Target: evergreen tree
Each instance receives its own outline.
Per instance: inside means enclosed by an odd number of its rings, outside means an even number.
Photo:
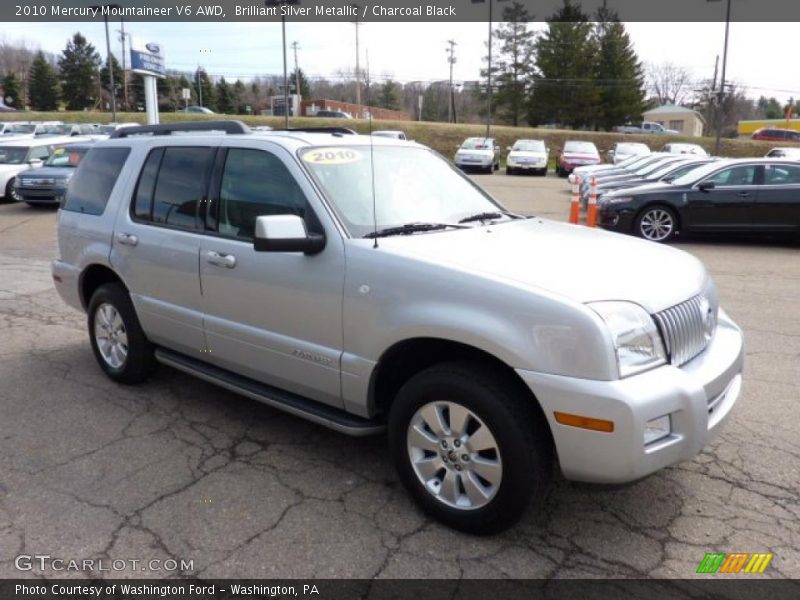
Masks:
[[[32,62],[29,77],[28,94],[29,92],[29,102],[32,109],[38,111],[53,111],[58,109],[59,105],[60,93],[58,76],[54,68],[46,59],[43,52],[39,51]]]
[[[234,109],[232,91],[230,86],[226,81],[224,77],[221,77],[219,81],[217,82],[215,90],[216,111],[221,113],[228,114],[233,113]]]
[[[111,55],[111,68],[113,71],[116,103],[119,108],[122,105],[123,81],[124,74],[121,65],[114,55]],[[108,59],[100,70],[100,78],[103,89],[110,97],[110,89],[111,85],[109,73]]]
[[[20,108],[24,108],[24,101],[21,96],[20,81],[18,80],[14,71],[9,70],[5,75],[0,82],[3,92],[0,100],[0,104],[5,104],[11,107]]]
[[[782,118],[785,114],[780,104],[776,98],[772,97],[768,99],[762,95],[758,100],[756,106],[761,118],[768,119],[777,119]]]
[[[101,60],[93,45],[88,43],[87,39],[77,31],[67,45],[58,61],[62,86],[62,94],[68,110],[81,110],[94,107],[97,99],[96,95],[98,70]]]
[[[299,93],[303,100],[311,99],[311,91],[309,82],[305,74],[302,69],[298,69],[289,75],[289,84],[291,88],[296,87],[297,75],[299,71],[300,88],[298,92],[296,89],[295,93]]]
[[[516,2],[503,10],[503,23],[495,29],[494,36],[498,42],[499,55],[496,60],[496,68],[493,68],[496,84],[493,102],[499,112],[517,127],[524,115],[526,100],[526,90],[532,69],[532,60],[534,48],[535,32],[528,29],[530,17],[522,3]]]
[[[399,105],[399,85],[391,79],[387,79],[381,87],[378,96],[378,106],[388,109],[397,110]]]
[[[627,32],[614,11],[609,10],[605,2],[598,11],[595,35],[598,50],[595,75],[600,99],[597,112],[597,124],[608,132],[615,126],[630,122],[638,122],[641,118],[645,96],[644,87],[644,73]]]
[[[198,69],[195,73],[193,78],[195,91],[198,95],[198,104],[202,103],[201,105],[212,110],[216,109],[215,97],[213,84],[204,69]]]
[[[239,79],[237,79],[232,88],[232,95],[235,114],[245,114],[247,111],[247,105],[245,96],[246,92],[246,88],[243,82]]]
[[[547,20],[547,29],[536,41],[534,54],[538,71],[533,78],[533,92],[529,106],[528,119],[531,124],[550,123],[570,126],[574,128],[584,127],[594,123],[599,96],[595,83],[594,70],[597,49],[593,34],[593,26],[587,14],[572,0],[564,0],[563,6]]]

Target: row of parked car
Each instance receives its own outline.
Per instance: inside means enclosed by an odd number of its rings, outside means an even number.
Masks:
[[[605,229],[634,234],[652,241],[664,242],[683,232],[741,232],[800,233],[800,151],[790,148],[775,148],[762,158],[729,159],[704,155],[678,154],[660,152],[631,155],[616,163],[575,167],[570,179],[579,179],[580,199],[584,205],[588,203],[591,193],[595,194],[598,210],[598,224]]]
[[[14,138],[27,137],[58,136],[85,136],[94,139],[107,139],[113,132],[122,127],[134,126],[138,123],[112,123],[108,124],[94,123],[67,123],[60,121],[11,121],[9,122],[0,122],[0,141]]]

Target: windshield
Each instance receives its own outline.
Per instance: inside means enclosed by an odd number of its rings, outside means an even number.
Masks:
[[[88,148],[79,148],[57,147],[46,161],[44,166],[57,167],[70,167],[75,168],[88,150]]]
[[[652,174],[652,178],[658,179],[669,174],[674,171],[686,165],[694,165],[694,162],[682,161],[675,161],[677,162],[672,162],[665,165],[660,165]]]
[[[668,165],[681,161],[681,156],[676,156],[673,158],[663,159],[654,163],[641,168],[635,174],[643,176],[653,173],[658,170]]]
[[[597,155],[597,150],[594,144],[590,142],[585,142],[569,141],[565,143],[564,152],[590,154]]]
[[[32,133],[35,129],[35,125],[31,124],[12,124],[6,129],[6,133]]]
[[[461,146],[462,149],[492,149],[492,140],[483,138],[470,138],[465,140]]]
[[[535,140],[520,140],[515,143],[512,148],[512,151],[544,152],[545,152],[545,145],[543,141]]]
[[[0,164],[22,164],[25,160],[28,150],[26,147],[11,147],[8,146],[4,147],[0,147]]]
[[[635,155],[646,154],[650,153],[650,149],[646,144],[640,143],[621,143],[617,145],[616,152],[617,154],[626,155],[630,154]]]
[[[449,162],[428,149],[409,147],[377,146],[372,149],[374,156],[374,177],[377,230],[409,223],[456,223],[462,218],[484,212],[496,212],[503,209],[469,179],[451,166]],[[349,232],[355,237],[362,237],[374,230],[371,160],[369,147],[336,146],[309,148],[300,152],[301,161],[322,188]]]
[[[668,173],[668,175],[665,180],[671,183],[689,173],[694,170],[705,166],[708,162],[691,162],[674,169]]]
[[[711,174],[723,167],[724,163],[722,162],[713,162],[694,169],[682,176],[673,180],[672,183],[675,185],[691,185]]]

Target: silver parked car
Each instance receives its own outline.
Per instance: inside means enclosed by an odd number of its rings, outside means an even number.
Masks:
[[[499,169],[500,159],[500,147],[494,138],[472,137],[465,140],[458,148],[454,157],[454,163],[460,168],[465,170],[470,169],[478,169],[487,173],[491,173]]]
[[[129,385],[144,382],[159,362],[351,436],[388,432],[389,450],[405,487],[427,512],[452,527],[478,533],[496,532],[516,522],[532,498],[544,497],[555,465],[570,480],[611,483],[632,481],[698,454],[719,431],[739,396],[743,357],[743,333],[719,306],[717,288],[701,263],[685,252],[626,236],[513,214],[432,150],[415,143],[342,133],[252,132],[238,122],[149,126],[123,131],[89,149],[71,182],[58,222],[59,257],[53,262],[53,278],[64,301],[87,313],[90,344],[101,369],[113,380]],[[228,135],[202,135],[202,126],[225,131]],[[189,129],[197,135],[168,135]]]

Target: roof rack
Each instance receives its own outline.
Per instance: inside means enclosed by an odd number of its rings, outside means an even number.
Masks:
[[[344,127],[328,127],[321,126],[317,127],[303,127],[293,128],[275,129],[274,131],[302,132],[309,133],[324,133],[346,135],[359,135],[356,131],[352,129]]]
[[[111,134],[110,138],[123,138],[134,135],[150,134],[156,136],[170,135],[174,133],[211,131],[221,131],[227,134],[238,134],[249,133],[250,129],[243,122],[236,120],[219,120],[217,121],[194,121],[164,124],[125,127],[117,129]]]

